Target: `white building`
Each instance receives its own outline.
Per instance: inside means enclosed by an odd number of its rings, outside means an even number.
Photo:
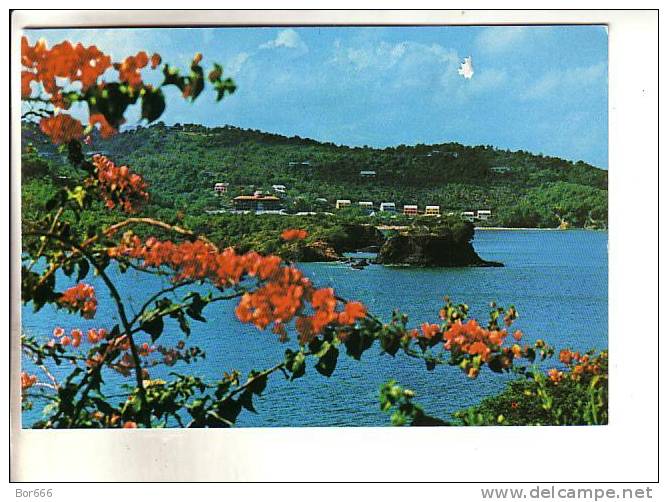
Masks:
[[[380,204],[380,211],[383,212],[396,212],[396,207],[395,203],[391,202],[384,202]]]
[[[375,177],[376,175],[376,171],[374,170],[361,170],[359,174],[360,174],[361,177]]]
[[[471,211],[465,211],[461,213],[461,215],[462,219],[467,220],[473,222],[475,218],[475,212]]]
[[[491,210],[478,210],[477,213],[477,218],[480,220],[485,220],[489,219],[492,215],[492,214]]]
[[[220,183],[215,183],[214,187],[214,191],[216,194],[220,194],[227,193],[229,187],[229,183],[228,183],[218,182]]]
[[[287,189],[288,188],[284,185],[276,184],[271,186],[273,187],[272,188],[275,192],[280,193],[285,193]]]
[[[361,201],[359,202],[358,203],[359,207],[363,209],[373,209],[373,202],[367,201]]]
[[[440,216],[440,206],[438,205],[428,205],[426,206],[425,207],[425,215],[428,216]]]
[[[345,199],[340,199],[336,201],[336,209],[340,209],[345,207],[349,207],[351,204],[351,200]]]
[[[409,216],[417,216],[418,212],[418,206],[416,205],[404,205],[403,208],[403,214]]]
[[[497,166],[489,168],[491,171],[497,174],[504,174],[509,172],[512,170],[511,167],[505,166]]]

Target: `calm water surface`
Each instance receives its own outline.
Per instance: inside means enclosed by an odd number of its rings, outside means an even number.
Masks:
[[[424,320],[436,320],[443,296],[448,295],[455,301],[468,303],[474,317],[486,322],[490,300],[506,306],[513,303],[521,314],[515,326],[525,333],[528,341],[541,338],[558,347],[567,346],[580,350],[607,347],[607,232],[589,231],[489,231],[476,231],[474,246],[482,258],[504,262],[505,268],[419,269],[373,265],[360,271],[343,264],[317,263],[304,264],[300,267],[320,286],[333,286],[342,296],[363,301],[373,312],[387,317],[395,307],[408,314],[412,322],[418,324]],[[364,354],[361,363],[342,354],[332,378],[325,378],[309,366],[306,377],[287,383],[279,373],[270,379],[264,395],[255,402],[258,415],[243,411],[238,419],[238,426],[372,426],[389,424],[388,416],[378,409],[378,390],[380,385],[391,378],[416,391],[419,403],[430,413],[446,418],[453,412],[501,390],[508,377],[483,371],[476,381],[469,381],[458,368],[440,367],[429,373],[420,362],[398,354],[394,359],[373,348]],[[276,336],[239,323],[233,314],[234,303],[212,305],[205,312],[208,323],[191,322],[193,332],[187,343],[199,346],[206,351],[206,359],[187,368],[201,377],[216,379],[225,371],[237,369],[245,374],[252,369],[265,369],[282,360],[286,346],[276,342]],[[118,321],[103,285],[93,279],[100,303],[95,321],[85,321],[47,306],[35,315],[30,305],[23,308],[23,327],[25,332],[48,339],[54,326],[73,327],[110,327]],[[164,280],[133,272],[117,276],[121,291],[137,306]],[[28,425],[41,416],[39,408],[24,414],[24,424]],[[184,371],[186,367],[152,369],[152,377],[164,376],[168,371]],[[176,341],[181,338],[174,325],[160,342]],[[109,384],[119,384],[122,378],[110,375]]]

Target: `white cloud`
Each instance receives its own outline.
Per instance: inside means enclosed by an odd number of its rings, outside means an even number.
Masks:
[[[270,49],[283,47],[290,49],[307,49],[306,45],[297,32],[294,29],[290,28],[280,31],[277,35],[275,39],[265,43],[260,46],[261,49]]]
[[[226,72],[232,75],[237,75],[240,71],[242,66],[249,60],[250,54],[246,52],[241,52],[229,60],[225,66]]]
[[[429,45],[407,41],[394,44],[382,42],[374,46],[352,47],[344,47],[339,40],[334,43],[334,55],[330,62],[342,65],[351,65],[357,70],[387,70],[391,68],[400,67],[402,73],[415,70],[422,66],[427,67],[434,65],[441,69],[445,66],[449,68],[455,67],[459,60],[455,51],[436,44]]]
[[[475,43],[479,50],[490,53],[498,53],[507,51],[517,47],[526,42],[529,32],[529,28],[516,26],[498,26],[485,28],[477,37]]]
[[[560,71],[551,71],[545,74],[534,82],[528,85],[521,97],[526,100],[541,99],[565,90],[569,90],[578,89],[582,90],[588,88],[597,83],[602,82],[606,75],[606,65],[603,61],[587,67],[580,67],[572,68]]]

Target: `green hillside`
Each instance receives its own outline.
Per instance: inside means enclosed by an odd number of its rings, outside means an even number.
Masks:
[[[348,147],[296,137],[288,137],[228,126],[211,128],[193,124],[169,126],[159,123],[148,127],[140,127],[117,135],[109,140],[95,139],[88,152],[101,151],[113,158],[115,162],[129,164],[150,182],[153,210],[183,211],[193,216],[212,210],[230,207],[231,197],[256,190],[271,192],[273,184],[286,185],[285,208],[291,211],[331,210],[336,199],[350,199],[354,201],[395,202],[399,209],[403,204],[440,205],[442,212],[487,209],[492,211],[493,217],[487,224],[509,226],[554,227],[564,222],[572,226],[607,227],[607,172],[582,162],[572,162],[522,151],[499,150],[491,146],[466,146],[456,143],[408,146],[402,145],[390,148]],[[33,124],[25,124],[23,132],[23,145],[33,144],[41,156],[57,166],[65,164],[64,158],[41,134]],[[217,182],[230,182],[230,193],[216,197],[212,186]],[[375,171],[375,176],[363,177],[359,171]],[[66,176],[67,167],[59,167],[59,176]],[[316,202],[320,197],[328,200],[327,204]]]

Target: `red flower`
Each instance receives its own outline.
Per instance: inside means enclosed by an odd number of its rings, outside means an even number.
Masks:
[[[423,338],[430,339],[437,335],[440,331],[440,326],[436,324],[423,323],[421,327]]]
[[[117,133],[117,129],[111,126],[104,115],[100,113],[96,113],[89,116],[89,124],[94,127],[97,123],[101,126],[99,128],[101,137],[106,139],[112,136]]]
[[[62,306],[72,311],[79,311],[84,318],[88,319],[92,319],[95,315],[97,307],[97,300],[95,296],[95,291],[93,286],[84,283],[80,283],[65,291],[59,298],[58,303]]]
[[[559,354],[559,360],[563,363],[569,366],[574,359],[574,354],[568,349],[562,349]]]
[[[556,384],[558,384],[563,378],[564,374],[560,371],[555,368],[553,368],[548,371],[548,376],[550,380],[551,381]]]
[[[83,126],[79,120],[73,119],[69,114],[60,114],[49,117],[45,117],[40,120],[40,128],[44,134],[50,137],[54,144],[58,144],[67,143],[72,140],[81,138],[83,135]]]
[[[143,50],[134,56],[127,57],[122,63],[114,65],[119,73],[119,79],[135,89],[139,89],[143,84],[141,76],[141,70],[148,65],[149,60],[147,55]]]
[[[26,372],[22,372],[21,375],[21,386],[22,390],[25,390],[35,385],[38,381],[36,376],[34,375],[30,375]]]
[[[95,155],[93,158],[93,163],[96,168],[96,172],[99,189],[102,196],[106,203],[107,207],[113,208],[118,204],[124,212],[130,213],[134,212],[137,206],[148,199],[147,184],[140,175],[131,172],[127,166],[117,166],[110,160],[106,157],[101,155]]]
[[[154,53],[151,57],[150,61],[151,65],[151,68],[154,69],[161,63],[161,57],[158,53]]]
[[[353,325],[356,321],[365,317],[367,312],[366,308],[363,304],[359,302],[353,301],[345,304],[344,311],[339,314],[338,319],[339,323],[345,325]]]

